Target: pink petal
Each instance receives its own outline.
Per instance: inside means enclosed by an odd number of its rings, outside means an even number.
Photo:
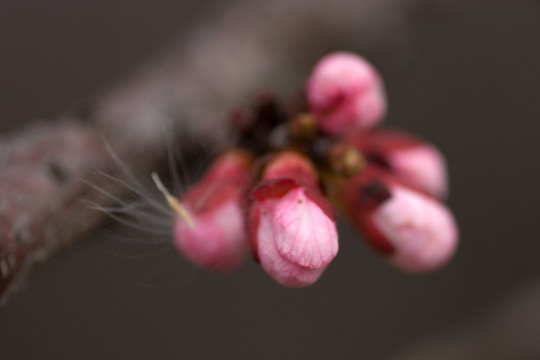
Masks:
[[[306,86],[306,92],[310,109],[316,116],[319,127],[324,131],[333,135],[339,135],[356,128],[366,128],[371,127],[381,121],[386,111],[386,102],[381,80],[374,68],[364,59],[354,54],[341,52],[328,55],[318,62],[308,80]]]
[[[458,237],[457,226],[451,213],[443,204],[404,187],[395,185],[391,187],[392,198],[380,206],[372,215],[372,220],[377,226],[379,230],[395,248],[395,252],[391,257],[391,261],[402,269],[415,272],[432,270],[440,267],[447,263],[454,253],[457,247]]]
[[[249,247],[243,212],[236,200],[232,198],[204,213],[194,215],[195,228],[190,228],[183,219],[176,217],[174,227],[174,242],[181,254],[196,265],[208,269],[220,271],[231,271],[242,264],[248,251]]]
[[[407,184],[438,198],[446,198],[448,191],[446,162],[440,151],[432,145],[404,132],[392,130],[377,130],[368,132],[356,131],[347,136],[346,141],[362,151],[369,161],[387,168],[396,176]]]
[[[314,203],[306,196],[302,188],[298,188],[291,191],[284,197],[278,200],[268,200],[260,204],[260,219],[257,232],[258,254],[263,268],[278,282],[287,286],[307,286],[316,281],[326,267],[336,255],[338,250],[338,238],[335,223]]]

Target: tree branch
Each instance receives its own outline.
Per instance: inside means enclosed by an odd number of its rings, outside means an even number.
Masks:
[[[350,0],[328,1],[281,0],[272,2],[256,1],[241,1],[211,23],[193,31],[167,52],[95,102],[83,112],[69,113],[52,122],[37,124],[3,140],[0,149],[0,304],[24,282],[30,269],[99,224],[104,214],[91,209],[79,200],[85,199],[106,207],[110,200],[89,184],[93,184],[115,196],[121,196],[122,190],[118,185],[99,176],[98,171],[117,176],[118,166],[104,147],[104,139],[130,168],[148,173],[166,153],[164,135],[180,125],[182,130],[202,139],[210,139],[215,143],[225,143],[226,131],[222,121],[230,105],[243,104],[247,95],[267,84],[280,91],[291,90],[291,84],[298,84],[317,56],[336,47],[358,42],[376,41],[387,25],[396,26],[395,15],[400,12],[395,2],[374,0],[361,2]]]

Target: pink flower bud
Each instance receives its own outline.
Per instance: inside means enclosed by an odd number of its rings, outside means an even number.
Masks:
[[[237,268],[244,261],[249,249],[249,244],[245,222],[245,215],[244,210],[247,205],[247,194],[251,181],[251,157],[245,153],[238,151],[231,151],[217,159],[200,182],[187,191],[183,200],[184,204],[193,222],[191,225],[178,215],[174,223],[174,237],[175,243],[180,253],[193,263],[201,267],[218,271],[228,271]]]
[[[438,149],[432,145],[404,132],[384,130],[378,130],[370,132],[357,131],[348,136],[347,141],[361,151],[368,160],[388,169],[402,181],[419,190],[439,198],[445,198],[448,192],[447,179],[447,169],[445,159]]]
[[[284,153],[273,160],[264,173],[262,182],[250,193],[253,200],[248,221],[254,255],[260,262],[265,271],[280,284],[291,287],[309,286],[317,280],[338,252],[338,240],[335,208],[323,198],[316,184],[316,175],[310,163],[302,157],[293,153]]]
[[[370,128],[381,121],[386,111],[386,102],[382,82],[376,71],[366,60],[352,53],[338,52],[326,56],[317,63],[306,84],[306,93],[310,109],[316,117],[318,126],[324,131],[332,135],[339,135],[356,128]]]
[[[387,255],[392,263],[401,269],[412,272],[422,272],[432,270],[440,267],[447,263],[454,253],[457,246],[458,238],[457,226],[451,212],[442,204],[430,197],[414,190],[389,176],[371,168],[364,173],[350,180],[339,189],[339,198],[345,209],[346,214],[374,248]]]

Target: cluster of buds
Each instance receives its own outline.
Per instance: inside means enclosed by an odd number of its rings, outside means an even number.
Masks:
[[[429,271],[441,267],[450,259],[456,249],[458,233],[453,215],[442,202],[448,192],[445,159],[434,146],[406,133],[377,128],[386,113],[386,102],[383,85],[379,75],[367,61],[356,55],[348,53],[335,53],[325,57],[316,65],[307,81],[302,98],[286,109],[268,95],[261,95],[254,107],[240,110],[232,116],[231,125],[236,134],[236,144],[215,160],[202,179],[178,199],[169,194],[156,176],[154,180],[175,212],[173,236],[177,248],[184,257],[200,267],[217,271],[229,271],[241,265],[250,249],[253,257],[276,282],[289,287],[309,286],[319,278],[338,252],[337,207],[372,247],[400,269],[413,272]]]

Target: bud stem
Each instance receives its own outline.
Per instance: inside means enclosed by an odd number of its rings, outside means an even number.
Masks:
[[[185,207],[177,198],[172,195],[164,185],[156,172],[152,172],[151,176],[154,183],[156,187],[164,196],[168,203],[169,207],[181,217],[187,224],[191,229],[195,229],[195,224],[192,218],[189,213]]]

